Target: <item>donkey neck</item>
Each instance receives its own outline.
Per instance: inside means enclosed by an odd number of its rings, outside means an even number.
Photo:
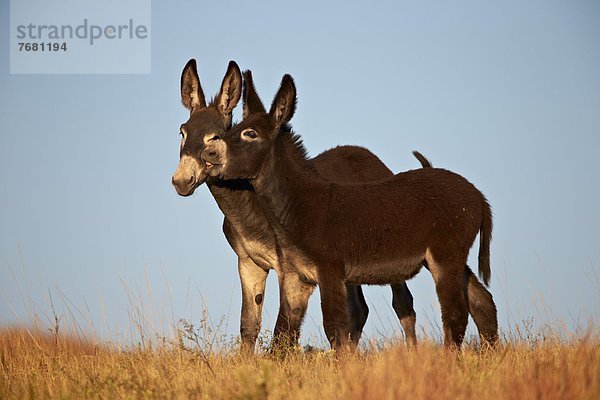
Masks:
[[[217,204],[225,216],[241,234],[266,231],[268,228],[268,223],[259,205],[257,196],[254,190],[248,181],[241,180],[229,181],[216,180],[208,179],[207,185]]]
[[[323,198],[330,184],[321,178],[313,164],[306,156],[306,151],[299,137],[290,132],[286,131],[279,134],[264,164],[258,177],[252,182],[260,201],[261,205],[271,225],[275,228],[294,226],[298,227],[302,221],[301,211],[310,209],[310,203],[316,199]]]

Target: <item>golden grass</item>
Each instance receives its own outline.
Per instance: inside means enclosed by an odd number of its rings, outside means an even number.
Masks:
[[[5,329],[0,334],[0,399],[48,398],[75,399],[91,398],[248,399],[438,399],[442,398],[463,399],[597,399],[600,395],[600,341],[597,334],[566,340],[554,338],[537,338],[534,342],[516,339],[503,343],[493,350],[478,350],[469,345],[459,354],[446,351],[431,341],[422,341],[417,349],[408,351],[401,343],[338,358],[331,352],[292,352],[283,357],[275,357],[264,353],[254,356],[242,356],[232,349],[207,352],[189,342],[166,343],[152,348],[125,349],[66,337],[59,333],[48,334],[32,333],[24,329]]]

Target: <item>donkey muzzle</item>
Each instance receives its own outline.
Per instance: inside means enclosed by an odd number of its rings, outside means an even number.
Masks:
[[[181,158],[177,169],[172,177],[172,183],[178,194],[182,196],[189,196],[193,193],[195,189],[205,181],[207,176],[206,169],[203,164],[199,162],[195,157],[184,155]]]
[[[208,143],[201,155],[201,160],[205,163],[205,167],[208,174],[212,176],[218,176],[221,171],[224,163],[225,165],[224,153],[226,146],[223,141],[217,140]]]

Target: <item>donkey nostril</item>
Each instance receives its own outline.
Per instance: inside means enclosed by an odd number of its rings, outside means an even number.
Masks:
[[[195,179],[194,176],[191,176],[188,181],[188,184],[192,184],[193,183]]]

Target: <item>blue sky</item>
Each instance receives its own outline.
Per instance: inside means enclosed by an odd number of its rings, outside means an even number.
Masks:
[[[178,127],[189,115],[179,101],[180,72],[189,58],[197,58],[201,82],[207,95],[216,93],[230,58],[253,71],[258,92],[268,105],[284,72],[295,76],[300,101],[292,123],[313,156],[339,143],[366,146],[396,172],[418,167],[410,152],[417,148],[436,165],[458,172],[477,185],[490,200],[495,216],[491,290],[498,304],[500,325],[504,329],[532,317],[538,326],[560,322],[573,331],[600,317],[600,190],[597,161],[600,142],[600,3],[589,1],[422,2],[251,2],[152,2],[152,73],[148,75],[9,75],[9,4],[1,1],[0,84],[0,324],[29,323],[28,310],[33,304],[44,322],[49,314],[51,293],[56,311],[68,321],[71,311],[84,327],[111,338],[128,336],[130,301],[144,307],[154,324],[185,318],[197,323],[203,301],[215,323],[224,315],[223,333],[237,334],[241,296],[235,258],[221,231],[222,216],[205,186],[190,198],[179,198],[169,182],[178,162]],[[390,306],[390,289],[377,287],[365,290],[371,312],[365,333],[370,337],[391,336],[401,330]],[[431,276],[425,271],[408,283],[414,295],[419,326],[433,334],[439,334],[439,313]],[[263,328],[273,328],[278,305],[275,273],[269,279]],[[318,294],[311,299],[304,338],[322,336]],[[476,246],[469,263],[476,266]],[[233,118],[242,117],[238,107]]]

